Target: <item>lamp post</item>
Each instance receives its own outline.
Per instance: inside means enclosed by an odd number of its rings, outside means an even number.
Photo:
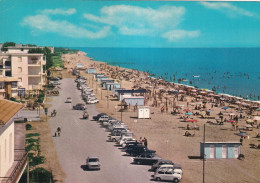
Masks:
[[[107,109],[109,109],[109,96],[106,96],[107,100]]]

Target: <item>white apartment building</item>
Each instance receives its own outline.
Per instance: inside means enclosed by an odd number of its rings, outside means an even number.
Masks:
[[[44,55],[35,53],[29,53],[29,49],[36,48],[38,47],[35,47],[13,46],[15,47],[6,47],[9,49],[5,52],[0,53],[0,98],[6,97],[8,98],[13,97],[17,97],[17,89],[22,88],[26,90],[42,89],[42,85],[44,85],[46,79],[46,75],[43,71],[43,68],[46,64],[46,60]]]
[[[0,99],[0,182],[18,182],[27,164],[27,153],[24,151],[22,154],[21,151],[17,152],[16,148],[24,148],[25,146],[24,140],[25,134],[21,135],[16,129],[13,119],[17,112],[19,112],[23,107],[23,105],[18,103],[2,99]],[[24,123],[23,126],[24,129]]]

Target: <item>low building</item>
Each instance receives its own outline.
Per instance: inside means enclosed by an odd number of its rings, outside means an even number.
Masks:
[[[15,124],[14,119],[15,115],[23,108],[23,105],[18,103],[14,102],[8,100],[0,99],[0,182],[3,183],[9,182],[14,183],[18,182],[27,164],[27,154],[24,149],[25,149],[25,127],[24,123],[19,123]]]
[[[129,96],[131,97],[126,97],[123,99],[123,103],[124,101],[127,105],[134,106],[144,106],[145,104],[145,98],[141,96]]]
[[[96,68],[87,68],[86,71],[88,74],[95,74],[96,72]]]
[[[118,91],[121,90],[125,90],[125,88],[113,88],[113,96],[118,96]]]
[[[94,73],[94,78],[97,79],[97,77],[101,76],[105,76],[104,75],[103,73],[96,73],[95,75]]]
[[[114,83],[114,80],[112,79],[101,79],[101,85],[104,89],[106,85],[106,83]]]
[[[204,148],[205,159],[235,159],[239,157],[241,144],[240,142],[205,142],[205,147],[203,142],[201,142],[200,145],[200,154],[203,159],[203,146]]]
[[[126,97],[134,96],[134,94],[136,94],[143,95],[145,99],[146,91],[146,89],[140,89],[134,90],[134,89],[132,90],[119,90],[117,91],[118,95],[118,100],[120,101]]]
[[[121,87],[120,83],[110,83],[106,82],[105,86],[106,90],[113,90],[115,88],[120,88]]]
[[[97,76],[96,79],[96,81],[101,81],[103,79],[110,79],[106,76]]]

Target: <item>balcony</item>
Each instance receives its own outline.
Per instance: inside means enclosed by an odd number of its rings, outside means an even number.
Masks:
[[[23,149],[15,149],[14,153],[15,157],[15,159],[12,167],[8,173],[7,173],[6,177],[0,177],[0,183],[14,183],[18,182],[24,171],[27,165],[28,156],[27,152]]]

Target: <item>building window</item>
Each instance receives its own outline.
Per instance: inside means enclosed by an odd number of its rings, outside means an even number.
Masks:
[[[11,66],[11,61],[6,61],[5,64],[5,66]]]
[[[17,88],[17,82],[12,82],[11,86],[13,87],[11,88]]]
[[[10,77],[12,76],[11,71],[5,71],[5,76]]]
[[[0,89],[5,89],[4,84],[4,82],[0,82]]]
[[[18,67],[18,72],[21,73],[22,73],[22,67]]]
[[[0,76],[4,75],[3,74],[3,70],[0,70]],[[1,68],[0,67],[0,69],[1,69]]]

